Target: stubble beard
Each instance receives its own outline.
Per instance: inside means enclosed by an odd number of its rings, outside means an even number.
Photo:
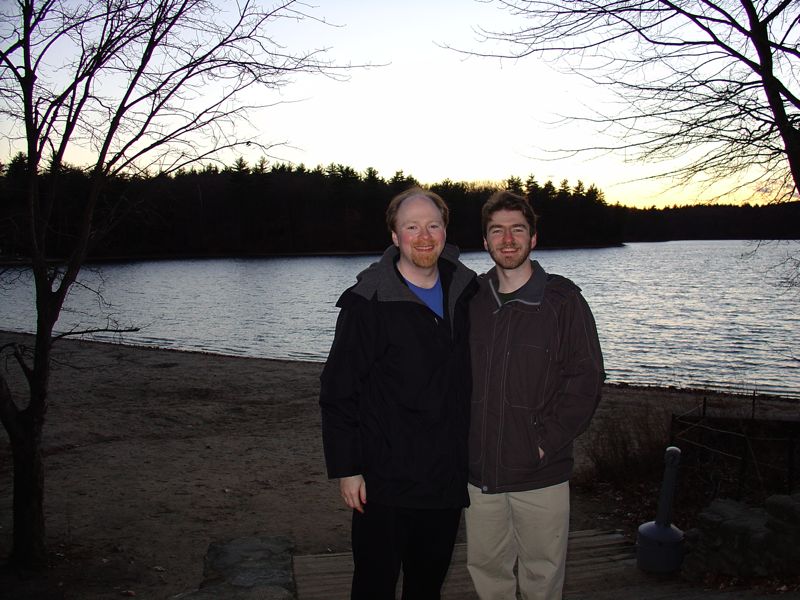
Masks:
[[[504,248],[511,248],[508,246],[504,246],[502,247],[490,249],[490,255],[496,264],[502,268],[508,270],[512,270],[518,268],[529,259],[530,251],[526,252],[522,251],[512,255],[505,255],[501,253]],[[512,246],[516,250],[522,250],[522,246]]]

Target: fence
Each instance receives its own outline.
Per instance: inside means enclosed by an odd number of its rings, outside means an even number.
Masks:
[[[694,411],[681,415],[673,415],[671,423],[671,443],[682,450],[681,469],[690,471],[694,484],[704,487],[698,491],[710,499],[721,497],[761,501],[769,495],[777,493],[790,493],[798,486],[800,461],[800,420],[781,420],[750,417],[708,416],[703,406],[702,412]]]

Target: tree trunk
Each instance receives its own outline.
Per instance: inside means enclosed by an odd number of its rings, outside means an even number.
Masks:
[[[13,544],[10,560],[15,564],[29,568],[44,567],[47,562],[44,513],[44,467],[41,442],[43,418],[34,418],[27,410],[18,413],[17,422],[22,435],[12,437],[11,442],[14,470],[13,509]]]
[[[0,374],[0,418],[8,434],[11,447],[14,477],[13,490],[13,545],[9,559],[13,564],[29,568],[36,568],[46,565],[46,550],[43,500],[44,496],[44,468],[41,447],[42,432],[44,419],[42,414],[37,418],[31,408],[31,404],[24,410],[19,410],[14,402],[6,380]]]
[[[760,69],[758,73],[761,78],[764,91],[773,116],[775,125],[782,139],[791,174],[795,185],[795,191],[800,190],[800,133],[787,113],[781,89],[781,85],[774,73],[774,64],[772,50],[767,23],[759,20],[757,9],[754,3],[746,0],[743,4],[750,21],[752,32],[751,38],[759,57]]]
[[[47,407],[47,396],[49,373],[52,323],[40,320],[39,327],[46,331],[37,333],[33,369],[27,364],[20,349],[15,347],[14,354],[27,380],[30,399],[25,408],[21,408],[15,403],[6,379],[0,374],[0,420],[8,433],[12,455],[13,471],[13,542],[9,561],[15,565],[31,569],[44,568],[47,564],[47,554],[44,512],[44,464],[42,448],[42,435]]]

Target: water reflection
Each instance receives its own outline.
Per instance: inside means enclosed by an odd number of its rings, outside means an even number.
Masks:
[[[750,244],[738,241],[700,242],[630,244],[625,247],[595,250],[536,251],[535,256],[547,270],[573,279],[582,289],[596,316],[610,382],[687,387],[712,387],[800,396],[800,371],[795,350],[800,330],[800,317],[796,314],[797,294],[780,290],[770,268],[779,263],[786,246],[769,245],[749,257]],[[324,361],[332,339],[338,294],[355,281],[355,274],[378,258],[374,256],[164,261],[105,265],[98,271],[86,270],[83,281],[90,287],[102,289],[107,306],[100,306],[94,293],[75,287],[59,325],[59,330],[103,324],[108,313],[125,325],[141,326],[141,332],[123,337],[129,343],[248,356]],[[1,292],[0,330],[32,331],[35,323],[31,285],[18,284]],[[464,254],[465,263],[481,273],[492,265],[486,252]]]

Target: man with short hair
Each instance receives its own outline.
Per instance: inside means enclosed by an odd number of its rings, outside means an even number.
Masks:
[[[536,216],[525,197],[506,191],[495,192],[482,209],[484,245],[496,266],[479,278],[480,290],[470,304],[470,336],[473,384],[469,452],[469,492],[471,504],[466,511],[468,567],[480,600],[515,599],[517,583],[512,569],[517,562],[519,587],[523,600],[554,600],[562,597],[569,522],[569,482],[573,466],[573,440],[586,429],[599,401],[604,376],[602,355],[593,316],[577,285],[560,276],[546,273],[539,263],[528,258],[537,241]]]
[[[385,216],[393,243],[378,261],[357,276],[357,283],[343,293],[337,304],[340,309],[333,344],[321,377],[320,399],[325,457],[329,477],[339,479],[342,498],[352,512],[352,541],[354,568],[351,599],[393,600],[401,566],[403,571],[403,598],[409,600],[437,600],[450,562],[462,508],[467,505],[467,445],[470,393],[467,302],[477,289],[475,274],[458,261],[458,249],[445,243],[449,209],[437,194],[415,187],[392,199]]]

